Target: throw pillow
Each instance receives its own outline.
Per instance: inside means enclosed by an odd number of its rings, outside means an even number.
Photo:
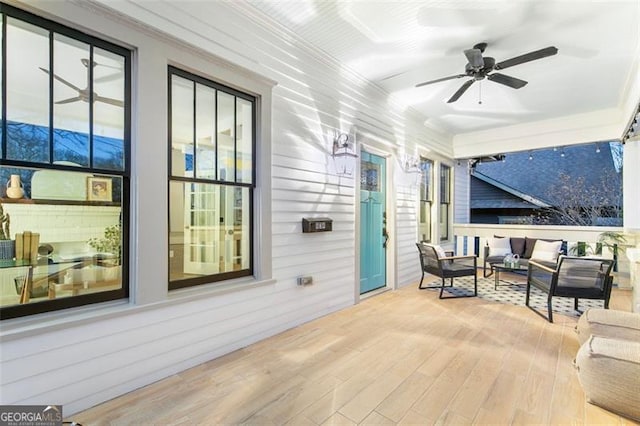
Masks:
[[[523,258],[530,259],[534,249],[537,239],[536,239],[525,237],[525,249],[524,253]]]
[[[447,257],[447,256],[443,248],[439,245],[433,245],[434,248],[438,257],[438,258],[442,258]]]
[[[525,238],[513,237],[511,237],[510,240],[512,253],[517,254],[521,257],[523,257],[525,252]]]
[[[549,242],[541,240],[537,240],[534,247],[531,259],[535,259],[548,262],[556,262],[560,253],[560,250],[562,245],[562,241],[557,241]]]
[[[505,256],[511,252],[511,246],[509,238],[490,238],[486,241],[489,247],[489,256]]]

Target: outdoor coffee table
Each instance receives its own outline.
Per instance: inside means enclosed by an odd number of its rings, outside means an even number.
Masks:
[[[495,264],[492,266],[494,270],[495,275],[494,288],[495,291],[499,285],[523,285],[527,283],[513,283],[499,284],[500,278],[500,273],[503,272],[524,273],[526,274],[528,270],[528,266],[519,264],[508,264],[501,263],[499,264]]]

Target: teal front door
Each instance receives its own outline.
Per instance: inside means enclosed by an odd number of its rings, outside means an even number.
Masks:
[[[385,190],[386,163],[384,158],[379,156],[362,151],[361,162],[361,173],[360,194],[361,198],[360,219],[360,295],[385,286],[386,282],[386,257],[385,252],[387,235],[386,231]]]

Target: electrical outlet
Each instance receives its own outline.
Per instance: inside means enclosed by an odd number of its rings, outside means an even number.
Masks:
[[[313,284],[313,278],[310,276],[304,276],[302,277],[298,277],[297,280],[297,284],[300,286],[305,286]]]
[[[174,257],[174,252],[175,251],[171,250],[169,252],[169,257],[172,258]]]

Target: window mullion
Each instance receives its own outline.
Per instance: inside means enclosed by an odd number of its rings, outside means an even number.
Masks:
[[[89,91],[89,167],[93,169],[94,147],[94,136],[93,132],[94,128],[94,89],[93,85],[94,57],[94,49],[93,45],[89,45],[89,52],[88,77],[87,87]]]
[[[214,175],[216,181],[219,180],[218,172],[219,162],[219,152],[218,129],[218,92],[217,88],[215,91],[214,114],[214,136],[215,146],[214,165],[215,171]]]
[[[7,42],[6,38],[7,34],[6,28],[7,28],[7,14],[2,14],[2,55],[2,79],[1,83],[2,109],[1,113],[2,123],[2,136],[1,141],[2,159],[7,157],[6,151],[7,149],[7,139],[6,135],[7,131],[7,125],[6,121],[7,113],[6,100],[7,102],[6,91],[7,87],[6,82],[6,76],[7,68],[6,64],[7,60]]]
[[[233,124],[234,146],[233,160],[234,168],[234,182],[238,182],[238,164],[237,157],[238,159],[237,146],[237,136],[238,138],[237,131],[237,97],[234,96],[234,106],[233,111],[234,117]]]
[[[49,79],[49,146],[49,163],[53,164],[55,159],[54,156],[54,71],[54,32],[49,30],[49,71],[48,75]]]
[[[198,176],[197,171],[197,138],[196,134],[197,130],[197,121],[196,123],[197,117],[196,107],[197,103],[196,101],[197,95],[197,90],[196,83],[197,82],[193,81],[193,92],[192,123],[192,133],[193,155],[192,153],[193,159],[193,178],[196,178]]]

